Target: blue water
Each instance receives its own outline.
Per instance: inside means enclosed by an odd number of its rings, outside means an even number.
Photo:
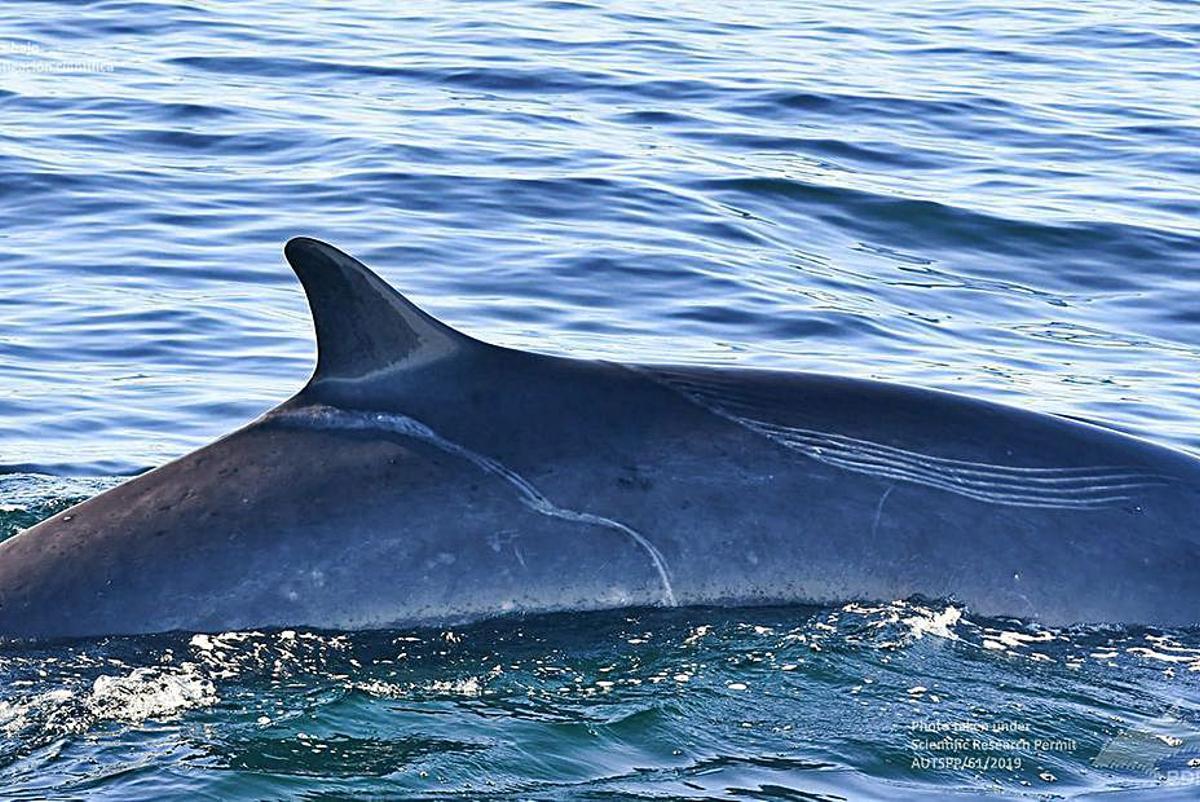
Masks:
[[[657,3],[653,2],[207,2],[12,2],[0,12],[0,526],[5,534],[212,439],[286,398],[305,381],[315,356],[305,301],[279,250],[290,235],[317,235],[355,254],[432,313],[481,339],[544,352],[626,360],[752,365],[843,373],[947,389],[1095,421],[1200,454],[1200,89],[1200,7],[1190,2]],[[946,603],[877,610],[675,611],[487,624],[465,633],[230,635],[221,646],[179,638],[106,641],[41,652],[0,644],[0,796],[22,798],[629,798],[893,799],[951,793],[1074,796],[1136,787],[1157,798],[1200,796],[1189,733],[1200,729],[1200,634],[1131,631],[1048,632],[1022,622],[982,622]],[[935,720],[1022,723],[1077,743],[1001,768],[914,767],[910,723]],[[1114,768],[1098,756],[1124,732],[1139,759]]]

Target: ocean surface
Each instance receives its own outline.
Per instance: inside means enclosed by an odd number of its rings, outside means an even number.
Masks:
[[[0,12],[0,537],[208,441],[290,396],[311,371],[315,351],[304,296],[280,254],[288,236],[315,235],[354,253],[432,314],[481,339],[542,352],[633,361],[745,365],[832,372],[945,389],[1089,420],[1200,455],[1200,6],[1193,2],[789,2],[383,2],[46,2],[6,2]],[[642,610],[489,622],[465,628],[368,633],[256,632],[129,638],[40,646],[0,641],[0,799],[683,799],[1200,798],[1200,632],[1105,628],[1051,630],[1026,621],[982,619],[948,599],[828,608]]]

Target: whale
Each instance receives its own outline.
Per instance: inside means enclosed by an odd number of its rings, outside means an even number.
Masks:
[[[38,639],[300,627],[331,630],[450,625],[498,616],[635,607],[831,604],[917,598],[950,600],[981,616],[1012,616],[1050,624],[1101,623],[1188,626],[1200,621],[1200,460],[1106,427],[945,392],[843,376],[768,370],[572,359],[505,348],[463,334],[421,310],[360,262],[318,239],[295,238],[283,249],[307,296],[317,340],[316,370],[298,393],[236,432],[55,515],[0,543],[0,637]]]

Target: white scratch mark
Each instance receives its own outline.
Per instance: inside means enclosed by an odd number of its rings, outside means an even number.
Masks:
[[[480,454],[444,438],[419,421],[401,414],[341,409],[326,405],[315,405],[279,413],[273,417],[278,421],[296,423],[315,428],[353,430],[381,429],[422,440],[448,453],[465,459],[486,472],[503,480],[516,489],[523,504],[531,510],[547,516],[569,521],[600,526],[622,533],[642,548],[650,558],[662,584],[665,604],[672,607],[677,605],[665,560],[659,551],[645,536],[621,522],[601,516],[560,507],[552,502],[522,476],[493,458]]]
[[[871,530],[871,537],[874,539],[880,523],[885,502],[894,489],[896,484],[890,484],[884,491],[878,503]]]
[[[939,489],[979,501],[1003,505],[1043,508],[1093,510],[1131,502],[1133,494],[1170,483],[1171,479],[1136,466],[1107,465],[1074,467],[1024,467],[946,458],[843,435],[768,422],[756,417],[754,398],[740,397],[737,389],[720,386],[697,376],[637,368],[639,372],[675,391],[703,409],[814,460],[850,471],[889,480],[909,482]]]

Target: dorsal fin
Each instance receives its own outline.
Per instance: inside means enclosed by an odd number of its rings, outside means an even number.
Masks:
[[[359,261],[328,244],[306,237],[296,237],[285,244],[285,256],[303,285],[314,321],[318,351],[317,365],[312,382],[334,379],[358,379],[385,371],[419,366],[451,355],[463,349],[483,345],[438,321],[415,306]]]

